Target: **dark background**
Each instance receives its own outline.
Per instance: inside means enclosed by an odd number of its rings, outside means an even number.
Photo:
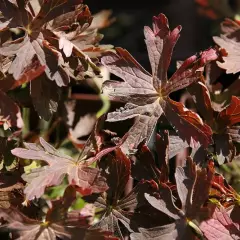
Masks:
[[[203,16],[200,16],[197,11],[197,5],[194,0],[156,0],[138,1],[124,0],[120,1],[108,0],[99,1],[93,0],[85,0],[84,2],[88,5],[92,13],[96,13],[101,10],[106,9],[112,9],[114,18],[116,16],[116,22],[106,29],[102,31],[105,36],[102,43],[110,44],[125,48],[148,70],[150,70],[150,65],[148,61],[147,53],[144,41],[143,28],[145,25],[152,26],[152,16],[163,13],[168,17],[171,30],[180,24],[183,27],[180,38],[174,50],[173,56],[171,64],[170,73],[175,69],[177,59],[178,60],[183,60],[192,55],[213,45],[212,38],[214,31],[213,21]]]

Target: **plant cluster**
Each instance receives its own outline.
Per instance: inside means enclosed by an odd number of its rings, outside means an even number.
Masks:
[[[177,70],[169,78],[168,70],[174,48],[180,36],[181,26],[170,29],[167,18],[163,13],[153,17],[153,27],[144,27],[145,41],[151,67],[151,73],[144,69],[127,50],[99,43],[104,36],[97,31],[108,26],[115,20],[110,18],[111,11],[104,11],[92,16],[87,5],[80,0],[0,0],[0,7],[0,135],[1,170],[0,175],[0,205],[1,237],[8,239],[87,239],[129,239],[133,240],[156,239],[202,239],[217,240],[240,239],[240,195],[228,182],[234,183],[228,172],[233,168],[239,182],[240,124],[239,74],[240,70],[240,23],[227,18],[221,25],[223,35],[214,37],[216,45],[177,63]],[[78,102],[85,97],[95,104],[102,103],[102,107],[93,111]],[[74,94],[74,89],[91,86],[96,95]],[[174,166],[172,159],[184,150],[183,164]],[[183,89],[184,101],[173,101],[173,93]],[[230,84],[223,80],[229,76],[233,79]],[[114,80],[104,74],[108,70]]]

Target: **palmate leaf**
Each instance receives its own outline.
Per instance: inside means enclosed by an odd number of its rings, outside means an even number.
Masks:
[[[240,27],[239,23],[233,21],[233,20],[228,19],[222,23],[222,31],[225,33],[220,36],[220,37],[216,36],[212,38],[215,42],[217,44],[223,49],[225,49],[227,53],[227,55],[223,57],[223,62],[217,62],[218,66],[221,68],[225,69],[227,74],[234,73],[232,74],[239,72],[240,70],[240,66],[239,57],[240,59],[239,52],[240,46],[239,42],[240,38],[240,30],[239,32]]]
[[[71,206],[73,202],[76,198],[76,193],[74,187],[68,186],[65,191],[63,197],[58,200],[53,201],[49,204],[51,205],[46,214],[45,221],[43,221],[36,219],[32,219],[26,216],[17,209],[12,207],[8,209],[0,209],[0,217],[7,222],[2,226],[1,230],[10,231],[14,235],[13,239],[34,240],[43,240],[72,239],[94,240],[96,239],[103,240],[107,239],[116,240],[116,238],[112,237],[111,233],[97,230],[92,231],[88,230],[87,217],[79,214],[77,219],[72,217],[72,211],[68,212],[69,207]]]
[[[34,169],[28,174],[24,174],[22,177],[28,184],[25,190],[26,198],[30,200],[41,197],[44,192],[46,187],[51,186],[59,185],[62,181],[66,174],[68,177],[68,181],[70,185],[76,185],[79,191],[84,195],[99,192],[105,191],[108,187],[106,183],[105,178],[100,175],[100,170],[96,168],[90,167],[91,164],[99,159],[104,155],[114,150],[117,146],[106,148],[96,154],[96,156],[88,159],[83,159],[87,157],[82,155],[82,158],[78,161],[70,157],[59,152],[45,141],[44,139],[40,138],[41,145],[30,143],[25,143],[25,148],[16,148],[11,151],[16,156],[26,159],[38,160],[46,162],[48,165],[40,168]]]
[[[13,207],[6,210],[1,209],[0,214],[1,218],[8,222],[4,226],[5,229],[11,232],[14,232],[15,239],[35,239],[44,240],[57,239],[58,236],[61,239],[71,239],[71,234],[64,225],[67,217],[67,211],[70,206],[75,199],[76,195],[74,188],[70,186],[65,190],[64,197],[52,203],[52,207],[47,211],[46,221],[42,221],[35,219],[29,218],[23,214],[17,209],[13,208]],[[85,231],[79,231],[80,237]]]
[[[215,210],[213,214],[212,218],[208,219],[209,220],[204,221],[200,224],[200,228],[204,234],[205,237],[209,240],[218,240],[216,239],[225,240],[235,240],[240,239],[240,229],[239,224],[233,222],[226,210],[222,207],[219,208],[215,206]]]
[[[56,90],[58,84],[60,86],[66,85],[69,81],[68,75],[63,67],[64,61],[61,55],[54,46],[50,46],[46,39],[47,35],[45,28],[42,28],[41,22],[47,20],[43,15],[40,21],[40,16],[35,18],[27,9],[25,5],[21,1],[13,2],[6,0],[0,2],[0,10],[2,13],[5,21],[10,23],[2,29],[2,39],[0,49],[1,55],[8,56],[15,56],[12,61],[10,66],[7,71],[8,74],[12,74],[15,80],[18,80],[32,64],[35,59],[44,67],[45,74],[35,82],[31,84],[31,95],[33,99],[33,104],[41,117],[48,121],[52,112],[56,110],[56,98],[49,98],[47,94],[42,95],[41,93],[47,89],[51,89],[52,84]],[[62,5],[64,1],[48,1],[48,3],[44,1],[41,12],[43,14],[43,10],[46,5],[52,4],[53,9],[46,9],[45,15],[50,10],[49,16],[59,7],[56,5]],[[45,84],[46,89],[41,88],[45,82],[40,79],[45,78],[55,81],[56,83],[54,83]],[[6,39],[11,39],[11,32],[17,36],[17,40],[12,40],[6,41]],[[55,99],[55,105],[53,109],[52,107],[51,99]],[[72,8],[76,5],[72,0]],[[63,11],[60,11],[59,14],[63,14]],[[39,88],[37,92],[35,87]]]
[[[46,221],[44,222],[37,220],[29,218],[14,208],[4,210],[0,210],[0,216],[9,223],[2,226],[2,231],[8,231],[14,233],[14,239],[31,240],[59,240],[57,239],[66,240],[75,240],[79,239],[88,240],[116,240],[119,238],[114,237],[110,232],[98,230],[88,230],[86,224],[79,227],[68,225],[68,218],[65,219],[67,223],[63,222],[63,223],[59,222],[55,219],[51,221]]]
[[[192,56],[186,60],[170,79],[167,79],[167,72],[170,62],[172,52],[176,42],[179,37],[181,28],[180,26],[176,28],[171,32],[168,26],[168,19],[162,14],[153,18],[153,30],[147,27],[144,30],[149,57],[152,68],[152,75],[145,70],[136,61],[127,51],[117,47],[117,54],[110,52],[102,57],[102,62],[107,68],[112,73],[123,79],[125,82],[107,81],[103,83],[103,93],[108,94],[110,98],[120,100],[126,103],[125,108],[108,114],[107,121],[114,122],[136,117],[136,122],[130,130],[129,136],[124,145],[125,150],[129,148],[135,148],[145,137],[148,141],[155,126],[160,116],[164,114],[168,120],[176,129],[181,138],[193,147],[200,143],[206,147],[211,143],[211,129],[205,124],[204,124],[199,116],[185,108],[181,103],[177,103],[169,98],[169,94],[173,92],[184,88],[197,81],[200,76],[200,68],[208,62],[217,58],[216,50],[210,49],[200,54],[200,57]]]
[[[59,1],[53,0],[42,2],[40,9],[36,16],[28,11],[29,10],[25,5],[20,6],[13,4],[7,0],[4,0],[0,7],[6,20],[9,18],[13,19],[13,13],[21,16],[17,19],[20,21],[11,21],[11,28],[16,28],[24,32],[26,34],[15,41],[5,42],[1,49],[3,55],[11,55],[16,54],[16,57],[10,69],[14,74],[15,77],[19,72],[23,71],[25,66],[29,63],[35,54],[42,65],[47,65],[45,72],[49,79],[56,81],[57,85],[61,86],[65,85],[69,82],[67,62],[63,57],[60,50],[63,49],[63,51],[67,57],[72,57],[72,50],[76,56],[81,57],[85,65],[90,64],[97,72],[99,70],[84,52],[89,53],[93,52],[95,56],[106,50],[97,45],[101,38],[96,29],[86,32],[92,20],[91,14],[86,6],[82,4],[82,0],[63,0]],[[75,64],[75,68],[77,67],[78,63],[77,59],[72,59]],[[25,62],[18,61],[22,58],[20,57],[26,57]],[[8,11],[5,9],[7,5]],[[8,49],[12,51],[7,52]]]
[[[0,10],[3,16],[1,26],[1,37],[0,54],[12,58],[11,64],[7,70],[7,74],[12,74],[17,81],[36,58],[41,65],[45,67],[43,75],[31,84],[31,94],[34,106],[40,116],[46,120],[49,120],[53,112],[57,111],[58,93],[60,87],[65,86],[69,83],[71,77],[75,79],[82,79],[86,73],[93,76],[100,71],[90,57],[96,58],[110,47],[106,46],[101,47],[98,43],[103,36],[98,34],[97,29],[88,30],[92,20],[91,14],[86,6],[82,4],[82,0],[59,0],[42,1],[38,12],[33,12],[32,2],[26,3],[17,1],[4,0],[0,2]],[[39,88],[39,92],[35,90]]]
[[[51,224],[49,227],[47,223],[46,226],[43,222],[28,218],[17,210],[17,209],[12,208],[12,209],[5,210],[1,210],[0,212],[0,216],[9,223],[5,226],[6,230],[19,234],[18,238],[15,239],[27,239],[34,240],[32,239],[44,240],[48,240],[57,239],[58,236],[61,239],[71,239],[71,233],[68,233],[63,226],[56,224]]]
[[[234,125],[240,122],[240,107],[239,109],[240,100],[238,97],[232,96],[230,104],[220,112],[217,111],[213,108],[209,92],[206,86],[204,85],[203,80],[200,80],[189,87],[188,86],[188,90],[192,95],[198,111],[199,111],[208,125],[212,128],[214,132],[213,137],[214,148],[214,152],[217,156],[218,163],[221,164],[231,161],[236,155],[236,150],[234,144],[238,141],[239,135],[237,129]],[[192,154],[194,161],[200,163],[207,156],[207,152],[201,146],[199,149],[195,149]],[[200,151],[202,154],[199,155]]]
[[[97,208],[101,210],[99,221],[90,228],[93,229],[98,228],[115,233],[113,234],[121,239],[123,239],[124,234],[120,223],[122,223],[128,232],[137,232],[139,226],[143,226],[147,227],[155,225],[155,221],[159,221],[159,215],[157,216],[154,209],[149,205],[144,197],[144,192],[152,193],[156,186],[153,181],[141,181],[125,196],[123,196],[126,185],[130,177],[131,171],[131,162],[121,150],[122,149],[118,149],[101,160],[100,164],[105,170],[107,181],[109,188],[105,193],[85,197],[87,201],[93,203]]]
[[[60,16],[54,19],[48,28],[59,38],[59,49],[62,49],[66,57],[70,57],[72,54],[72,52],[77,53],[83,56],[94,58],[100,56],[103,52],[112,48],[112,45],[99,45],[98,42],[104,37],[97,32],[97,25],[91,24],[94,20],[87,6],[83,5],[82,9],[80,8],[76,9],[75,12],[70,12],[66,15]],[[104,24],[104,19],[99,19],[99,27],[101,27],[101,24]],[[90,59],[89,60],[90,65],[96,70],[97,68],[92,63]],[[78,21],[80,24],[78,27],[74,26]]]
[[[32,62],[34,57],[36,56],[41,65],[45,66],[45,72],[48,78],[56,82],[60,86],[68,85],[69,79],[62,66],[63,64],[63,60],[60,55],[54,47],[50,46],[44,39],[44,34],[40,31],[33,31],[32,35],[28,35],[27,32],[24,32],[24,37],[13,41],[3,43],[0,49],[0,53],[5,56],[11,56],[16,55],[16,56],[8,70],[9,73],[13,75],[16,80],[23,74],[25,70]],[[1,11],[1,4],[0,9]]]
[[[160,211],[164,213],[170,217],[175,220],[175,227],[170,226],[171,230],[171,235],[172,239],[191,239],[192,235],[189,226],[194,227],[192,228],[200,234],[202,234],[198,227],[194,222],[194,220],[198,220],[202,218],[202,215],[207,214],[203,209],[203,205],[208,198],[208,195],[213,175],[213,171],[210,165],[208,171],[205,169],[198,170],[193,162],[191,158],[188,158],[187,164],[184,168],[180,167],[177,167],[175,175],[176,183],[177,190],[179,198],[181,202],[181,208],[178,208],[175,203],[172,193],[170,189],[166,184],[162,184],[159,190],[159,198],[157,198],[148,194],[144,194],[146,198],[151,205]],[[164,234],[162,233],[154,229],[150,230],[153,235],[154,231],[157,234]]]

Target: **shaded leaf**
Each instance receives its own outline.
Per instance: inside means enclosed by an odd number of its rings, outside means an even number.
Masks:
[[[12,172],[14,173],[9,172],[5,173],[1,173],[0,176],[0,208],[9,209],[11,206],[20,207],[24,199],[23,195],[23,191],[22,191],[24,186],[22,182],[21,183],[20,174],[17,172]]]
[[[240,99],[234,96],[232,96],[231,102],[229,106],[227,108],[220,112],[220,113],[217,118],[217,121],[221,121],[220,126],[222,126],[222,128],[226,127],[226,126],[230,127],[235,124],[239,122],[240,120]]]
[[[11,165],[13,165],[15,158],[15,156],[11,154],[11,150],[16,147],[17,147],[17,141],[13,140],[14,139],[9,139],[5,137],[0,137],[0,159],[2,167],[7,169],[11,168]]]
[[[232,161],[232,160],[236,154],[236,150],[229,135],[227,134],[217,134],[219,135],[214,135],[215,148],[216,156],[217,154],[217,159],[219,164],[223,164],[223,163]]]
[[[162,240],[170,240],[174,239],[174,235],[173,232],[175,229],[175,224],[168,224],[170,225],[166,225],[153,228],[147,229],[139,228],[140,233],[132,233],[130,236],[131,240],[143,240],[147,239]]]
[[[101,164],[106,173],[107,182],[109,187],[105,194],[101,194],[99,195],[86,197],[87,202],[93,202],[95,206],[101,210],[100,219],[98,223],[94,224],[91,228],[100,228],[107,231],[114,232],[115,235],[123,239],[123,234],[119,223],[121,222],[126,229],[130,232],[137,231],[139,225],[142,226],[154,225],[157,217],[154,211],[144,198],[144,192],[151,192],[155,189],[155,185],[153,182],[141,181],[125,196],[123,194],[130,175],[130,169],[131,165],[130,161],[120,149],[116,149],[114,154],[109,154],[106,159],[102,159]],[[146,210],[147,206],[151,208]]]
[[[0,89],[5,92],[9,91],[21,86],[23,84],[25,84],[37,78],[42,74],[44,73],[45,67],[46,66],[42,66],[36,61],[30,65],[28,69],[26,69],[22,76],[16,81],[11,74],[4,77],[5,78],[0,81]]]
[[[65,230],[63,226],[57,224],[53,224],[49,225],[46,223],[32,219],[29,218],[24,215],[16,209],[13,208],[5,210],[1,209],[0,214],[0,215],[4,220],[8,222],[8,224],[4,226],[6,230],[15,232],[17,234],[18,238],[27,239],[39,239],[48,240],[57,239],[57,237],[59,237],[65,239],[71,239],[71,234]]]
[[[76,147],[81,149],[86,141],[86,137],[89,136],[93,129],[96,122],[96,118],[95,114],[90,112],[86,113],[81,107],[81,102],[76,101],[72,100],[72,101],[65,102],[65,105],[67,113],[67,124],[69,127],[69,138],[73,143]]]
[[[46,220],[44,221],[29,218],[21,213],[18,209],[13,208],[5,209],[0,209],[0,217],[7,221],[2,227],[2,230],[5,230],[13,232],[16,239],[39,239],[43,240],[64,239],[83,239],[87,240],[100,239],[115,239],[117,238],[112,238],[110,233],[102,231],[97,230],[93,231],[87,229],[87,218],[82,216],[81,221],[77,220],[78,224],[72,221],[71,216],[69,220],[69,218],[72,214],[67,212],[72,203],[75,199],[76,195],[74,187],[70,186],[65,190],[64,196],[58,200],[51,202],[51,206],[48,210],[46,216]]]
[[[162,184],[160,190],[160,198],[158,199],[155,197],[148,194],[145,194],[145,196],[149,203],[155,208],[164,213],[170,217],[176,220],[179,219],[179,211],[180,211],[176,206],[173,201],[173,197],[172,193],[170,189],[166,184]]]
[[[233,141],[239,143],[240,141],[240,127],[238,126],[233,126],[227,130],[227,132],[230,136]]]
[[[8,129],[10,127],[17,126],[15,127],[22,128],[23,126],[23,121],[22,119],[20,110],[18,106],[11,98],[7,96],[4,92],[0,91],[0,124],[5,126],[3,127],[6,129]]]
[[[56,112],[58,107],[59,91],[58,92],[59,89],[55,83],[53,82],[48,81],[45,75],[44,75],[40,77],[31,82],[30,89],[33,104],[40,117],[42,117],[45,121],[50,120],[51,115]]]
[[[189,91],[192,97],[197,109],[203,117],[205,121],[209,124],[211,124],[213,120],[213,110],[210,95],[209,91],[206,85],[205,84],[203,79],[198,79],[200,80],[188,87],[188,91]]]
[[[154,156],[148,147],[144,144],[140,144],[138,148],[139,148],[137,153],[136,155],[136,159],[132,165],[132,175],[133,177],[138,179],[139,180],[145,179],[146,180],[153,180],[157,183],[164,182],[168,182],[168,149],[169,145],[168,132],[164,131],[161,135],[157,135],[155,143],[156,143],[157,158],[157,162],[155,164],[155,160]]]
[[[175,175],[176,181],[177,190],[181,203],[181,208],[176,206],[172,192],[168,186],[164,184],[161,185],[159,189],[159,197],[150,196],[149,194],[144,194],[149,203],[155,208],[164,213],[175,220],[176,228],[172,228],[172,234],[176,234],[176,239],[187,239],[191,238],[191,232],[189,231],[189,227],[193,228],[196,231],[201,235],[201,232],[198,227],[194,222],[195,219],[201,219],[203,215],[207,214],[203,209],[203,205],[208,198],[208,195],[213,174],[213,170],[209,168],[207,173],[206,169],[197,170],[196,167],[191,158],[189,157],[185,167],[177,167]]]

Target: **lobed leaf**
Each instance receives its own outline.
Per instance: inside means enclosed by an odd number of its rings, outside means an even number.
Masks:
[[[78,162],[72,158],[59,152],[40,137],[41,146],[34,144],[25,143],[26,149],[22,148],[16,148],[11,151],[16,156],[26,159],[39,160],[44,161],[49,165],[40,168],[34,169],[28,174],[23,174],[22,178],[30,184],[25,188],[25,192],[27,199],[31,200],[35,198],[39,198],[43,194],[46,187],[53,186],[61,184],[61,183],[66,174],[67,175],[69,184],[79,187],[79,191],[83,194],[90,194],[93,192],[101,192],[107,189],[108,187],[106,184],[105,180],[100,174],[100,170],[89,166],[93,162],[100,158],[109,151],[115,150],[114,148],[104,149],[98,153],[96,157],[85,162]]]
[[[199,58],[196,56],[189,57],[168,81],[166,74],[170,61],[173,48],[179,36],[180,27],[175,28],[171,33],[169,29],[167,18],[162,13],[158,16],[153,18],[153,31],[149,28],[145,26],[146,43],[152,68],[152,76],[125,50],[118,48],[117,53],[109,52],[102,57],[101,62],[112,73],[124,80],[124,82],[116,82],[108,81],[103,84],[103,93],[108,94],[110,98],[126,102],[125,108],[116,111],[108,114],[107,121],[122,121],[131,118],[136,118],[135,123],[129,131],[129,137],[122,148],[127,152],[132,148],[136,148],[138,144],[144,140],[148,142],[155,126],[163,113],[169,121],[179,132],[180,137],[190,145],[194,147],[197,144],[201,144],[207,147],[212,141],[211,137],[212,133],[210,127],[203,123],[200,117],[190,111],[184,111],[182,106],[174,102],[169,98],[169,94],[173,92],[184,88],[197,81],[201,75],[201,68],[210,61],[217,59],[217,51],[211,48],[201,53]],[[191,126],[190,132],[185,130]]]
[[[203,222],[200,224],[200,228],[203,232],[206,238],[210,240],[222,239],[231,240],[239,239],[240,238],[240,234],[239,225],[234,223],[229,216],[224,208],[222,206],[219,210],[216,206],[212,218]]]

